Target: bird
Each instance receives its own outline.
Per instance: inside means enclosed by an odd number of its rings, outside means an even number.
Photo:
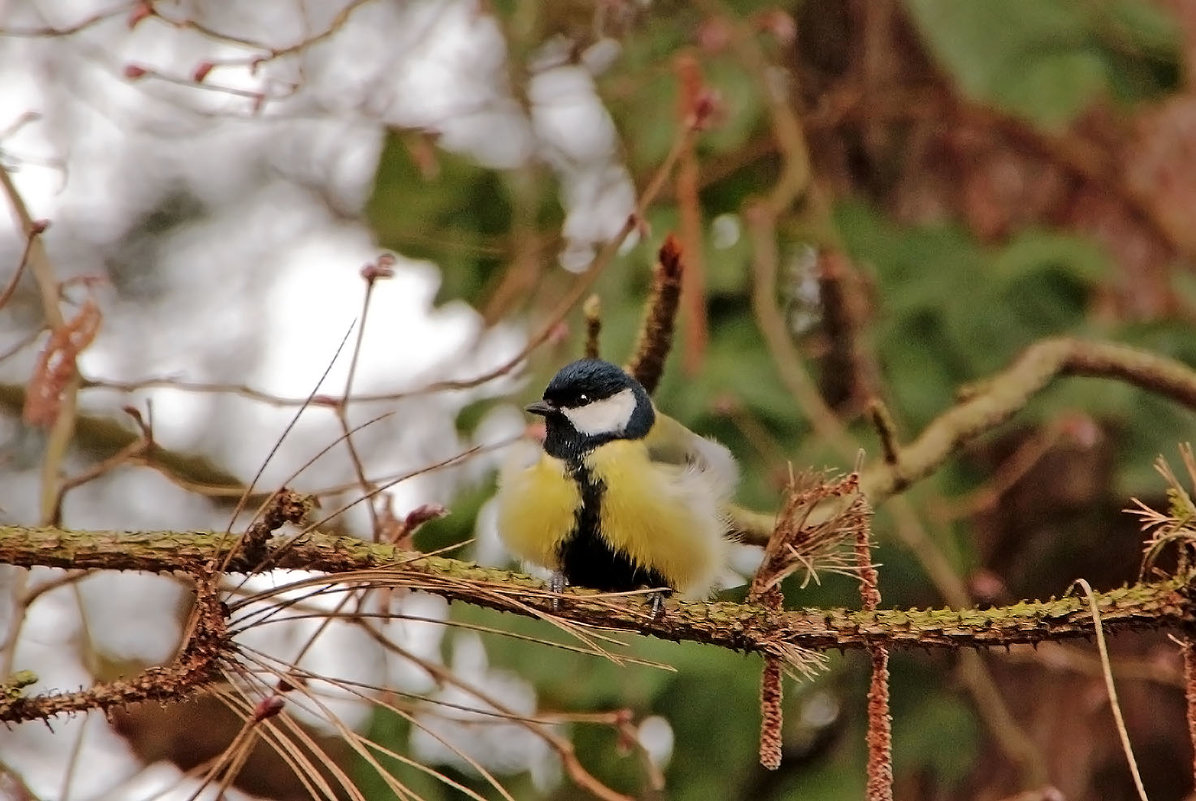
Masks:
[[[644,386],[618,366],[590,357],[563,366],[549,382],[541,399],[526,407],[527,412],[544,417],[546,435],[539,453],[507,465],[500,471],[497,499],[499,533],[507,548],[520,559],[553,571],[549,588],[558,593],[570,584],[612,593],[652,588],[653,615],[661,613],[664,595],[675,593],[689,601],[708,598],[727,565],[729,520],[725,514],[739,480],[736,461],[727,447],[693,432],[677,421],[657,410]]]

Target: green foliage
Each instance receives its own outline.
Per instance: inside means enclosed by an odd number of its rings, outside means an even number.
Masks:
[[[455,495],[448,515],[431,520],[419,527],[414,538],[414,545],[417,550],[424,552],[437,551],[464,543],[473,538],[477,514],[482,505],[494,494],[495,484],[493,479],[459,487]]]
[[[911,227],[888,218],[882,197],[872,206],[853,198],[847,189],[833,216],[845,248],[869,279],[875,317],[866,333],[880,364],[889,401],[904,436],[912,436],[954,402],[959,387],[1005,368],[1021,349],[1046,336],[1100,334],[1196,362],[1196,345],[1186,325],[1172,323],[1099,331],[1091,316],[1093,300],[1119,274],[1105,251],[1091,239],[1043,227],[1016,231],[1001,242],[980,242],[961,221]],[[828,444],[815,438],[764,344],[751,307],[752,255],[740,215],[747,201],[768,191],[777,176],[775,145],[756,77],[729,48],[697,52],[706,81],[727,105],[723,123],[700,136],[704,257],[710,339],[699,373],[684,374],[681,355],[687,346],[683,321],[656,399],[663,409],[734,450],[745,473],[739,501],[763,509],[776,508],[785,459],[798,467],[846,466]],[[932,56],[970,99],[1059,131],[1097,102],[1153,99],[1178,84],[1179,40],[1174,22],[1148,0],[907,0],[905,6]],[[661,714],[672,725],[677,741],[666,779],[672,799],[740,798],[757,785],[759,660],[704,647],[628,638],[626,653],[672,665],[676,672],[614,662],[505,636],[484,636],[490,665],[515,672],[536,686],[541,709],[556,711],[631,710],[636,719]],[[413,140],[390,135],[368,214],[383,243],[408,255],[433,259],[443,268],[442,295],[477,303],[510,259],[504,249],[529,218],[540,236],[561,227],[556,187],[534,175],[497,172],[438,150],[438,176],[427,178],[412,155]],[[641,189],[671,149],[679,126],[675,57],[691,44],[700,13],[682,3],[644,16],[635,32],[622,37],[618,67],[597,79],[624,146],[620,156]],[[984,735],[967,699],[942,687],[944,666],[900,655],[894,661],[895,758],[898,776],[923,775],[942,788],[960,783],[980,757]],[[1190,414],[1121,383],[1071,379],[1059,382],[1017,417],[1017,425],[1032,425],[1077,408],[1119,429],[1118,476],[1124,494],[1159,485],[1151,467],[1156,452],[1171,452],[1190,426]],[[838,741],[798,770],[781,772],[762,799],[838,801],[863,796],[865,662],[839,660],[830,679],[845,704]],[[657,249],[666,234],[679,228],[679,210],[667,192],[646,214],[650,238],[612,260],[596,286],[603,308],[602,356],[625,362],[634,343]],[[942,602],[916,556],[892,537],[893,523],[882,508],[876,525],[885,605],[923,605]],[[639,759],[621,753],[609,727],[576,724],[567,731],[587,768],[619,791],[643,795]],[[471,538],[477,511],[493,491],[488,485],[466,488],[452,504],[453,514],[420,530],[417,544],[427,551]],[[907,500],[921,514],[935,500],[967,493],[992,476],[960,459],[908,493]],[[984,565],[971,520],[929,525],[929,535],[961,577]],[[454,619],[527,637],[569,639],[543,622],[455,605]],[[785,598],[790,606],[857,604],[856,586],[846,578],[824,577],[825,583],[802,589],[787,581]],[[526,393],[533,396],[559,363],[580,353],[580,326],[573,317],[573,341],[536,355]],[[778,220],[782,252],[806,246],[801,211]],[[461,411],[457,427],[468,433],[495,401],[483,400]],[[842,152],[816,154],[815,171],[856,157],[850,141]],[[551,297],[562,274],[546,251],[543,280]],[[750,436],[725,410],[729,399],[758,429]],[[431,800],[451,797],[419,780],[412,786]],[[876,454],[874,434],[858,419],[854,429]],[[834,174],[826,184],[839,188],[857,176]],[[1062,555],[1091,546],[1069,537]],[[1196,301],[1196,285],[1189,278],[1179,294]],[[392,722],[395,742],[405,742],[405,725]],[[557,798],[579,796],[566,781]],[[899,175],[900,163],[879,167]]]
[[[956,0],[906,0],[906,5],[931,51],[967,95],[977,102],[990,103],[1048,128],[1062,128],[1102,95],[1128,102],[1154,97],[1176,86],[1179,76],[1179,34],[1175,24],[1158,7],[1142,0],[1114,0],[1110,2],[1079,2],[1075,0],[1001,0],[997,2],[960,2]]]
[[[442,269],[443,280],[438,301],[459,297],[476,304],[494,273],[510,259],[509,249],[505,244],[514,224],[518,203],[528,203],[527,173],[500,171],[480,165],[466,157],[433,147],[419,135],[393,132],[388,133],[365,216],[381,245],[412,258],[425,258],[436,262]],[[536,187],[537,207],[531,210],[529,222],[549,227],[560,223],[560,211],[551,187]]]
[[[974,712],[965,700],[939,686],[939,680],[920,670],[895,670],[893,693],[893,748],[894,770],[899,775],[929,772],[940,786],[951,787],[963,779],[979,757],[982,739],[979,725]]]
[[[451,796],[443,784],[427,773],[397,760],[381,756],[377,760],[395,779],[420,796],[431,801],[447,801]],[[406,755],[411,726],[407,720],[390,711],[377,709],[373,715],[367,735],[370,740],[381,744],[400,754]],[[367,798],[384,798],[392,794],[384,779],[378,775],[377,769],[358,756],[356,760],[355,783]]]
[[[911,228],[894,225],[863,205],[845,202],[836,214],[847,248],[859,262],[874,271],[884,312],[875,332],[881,360],[902,417],[918,430],[951,403],[958,387],[1002,369],[1023,348],[1046,335],[1073,334],[1083,329],[1092,289],[1110,270],[1108,258],[1093,242],[1077,236],[1034,230],[1017,233],[1004,247],[983,246],[956,224]]]

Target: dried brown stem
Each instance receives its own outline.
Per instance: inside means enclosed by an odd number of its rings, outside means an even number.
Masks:
[[[686,313],[684,318],[685,336],[682,364],[686,375],[694,375],[699,371],[708,343],[701,206],[699,195],[700,177],[696,143],[691,140],[681,155],[677,171],[676,192],[681,237],[687,257],[687,265],[681,276]],[[708,90],[704,87],[700,62],[694,53],[686,51],[678,56],[675,63],[679,87],[679,117],[682,125],[693,125],[710,115],[711,101]]]
[[[868,751],[866,801],[891,801],[893,797],[892,734],[892,720],[889,702],[889,651],[883,644],[872,644],[869,648],[871,654],[872,672],[867,700],[868,728],[866,738]],[[870,530],[868,526],[861,526],[856,530],[855,553],[861,581],[860,590],[864,611],[875,612],[881,601],[877,571],[871,560]]]
[[[672,343],[675,320],[682,288],[682,276],[685,270],[680,242],[670,233],[661,247],[653,274],[652,287],[644,318],[633,354],[625,369],[633,376],[651,393],[655,391],[663,371],[664,363]]]
[[[783,741],[782,735],[783,667],[780,659],[776,657],[765,657],[761,680],[760,701],[761,711],[761,727],[759,757],[761,765],[768,770],[776,770],[781,766]]]
[[[1185,637],[1181,642],[1184,669],[1183,673],[1186,702],[1186,717],[1190,740],[1194,751],[1193,762],[1193,775],[1196,776],[1196,651],[1190,637]]]
[[[868,415],[878,435],[885,464],[897,467],[899,459],[900,444],[896,429],[896,425],[888,408],[879,398],[873,398],[868,405]]]
[[[827,340],[827,349],[821,360],[823,393],[835,407],[858,409],[864,399],[877,397],[880,389],[879,369],[866,343],[865,329],[868,315],[860,278],[846,255],[839,248],[827,247],[817,258],[821,319],[821,329]]]
[[[591,294],[583,304],[583,313],[586,324],[586,332],[584,350],[585,358],[595,359],[600,358],[600,337],[602,325],[601,316],[601,300],[597,294]]]

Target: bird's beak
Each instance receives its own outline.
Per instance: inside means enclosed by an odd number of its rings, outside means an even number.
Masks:
[[[525,410],[529,413],[543,416],[547,416],[556,411],[556,407],[552,404],[544,400],[540,400],[526,406]]]

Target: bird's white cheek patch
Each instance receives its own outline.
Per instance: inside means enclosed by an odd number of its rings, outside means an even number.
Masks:
[[[636,399],[632,389],[625,389],[613,396],[583,406],[562,411],[579,433],[589,436],[604,434],[619,433],[625,430],[636,407]]]

